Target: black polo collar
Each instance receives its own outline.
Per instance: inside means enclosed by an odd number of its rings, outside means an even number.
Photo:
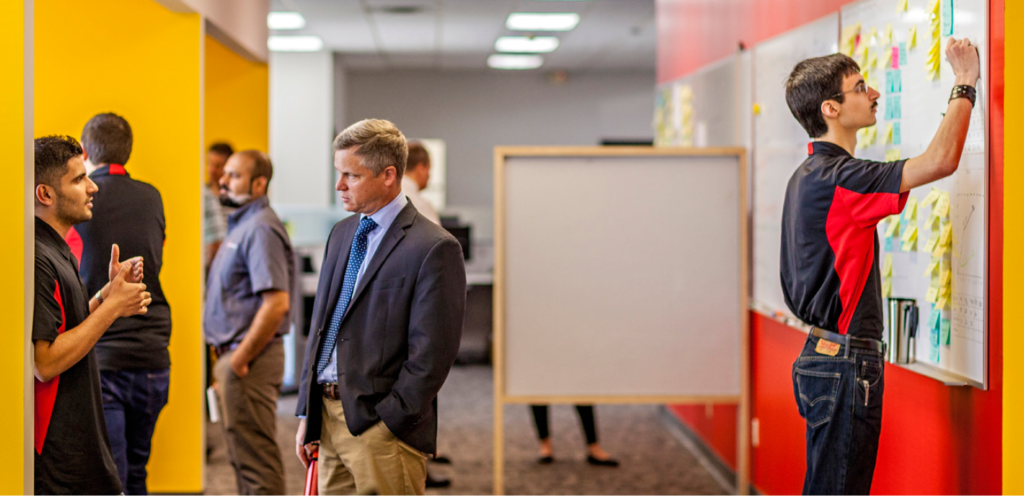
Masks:
[[[55,250],[68,260],[74,263],[74,259],[69,246],[65,240],[59,235],[53,227],[39,217],[35,217],[35,228],[36,240],[41,242]]]
[[[90,176],[90,177],[113,176],[123,176],[130,177],[123,165],[117,164],[109,164],[96,168]]]
[[[844,156],[849,157],[851,156],[848,151],[839,145],[825,141],[814,141],[809,143],[809,155],[820,154],[830,156]]]

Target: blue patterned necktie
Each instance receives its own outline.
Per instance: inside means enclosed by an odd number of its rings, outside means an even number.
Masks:
[[[357,277],[367,252],[368,240],[368,234],[379,225],[370,218],[365,216],[360,222],[352,243],[341,291],[328,328],[326,337],[318,359],[317,370],[318,377],[323,372],[329,363],[336,344],[337,337],[341,322],[354,291]]]

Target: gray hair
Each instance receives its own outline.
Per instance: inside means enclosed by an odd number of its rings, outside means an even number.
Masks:
[[[395,167],[398,179],[403,176],[408,155],[408,146],[405,138],[401,131],[390,121],[377,119],[365,119],[350,126],[340,133],[333,142],[333,151],[340,151],[356,146],[355,155],[361,158],[365,166],[372,171],[375,176],[380,174],[388,167]]]

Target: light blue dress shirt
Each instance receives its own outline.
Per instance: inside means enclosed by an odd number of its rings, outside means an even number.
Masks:
[[[357,289],[369,263],[372,259],[384,236],[398,215],[406,205],[408,201],[404,194],[399,193],[397,197],[388,204],[373,214],[369,216],[377,225],[367,236],[367,251],[357,275],[355,285]],[[330,361],[318,378],[318,383],[337,383],[337,346],[336,344]],[[328,307],[333,310],[334,305]],[[360,219],[368,216],[362,215]]]

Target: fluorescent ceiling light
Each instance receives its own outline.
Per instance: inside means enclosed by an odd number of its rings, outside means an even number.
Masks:
[[[270,51],[281,52],[314,52],[323,49],[323,42],[321,38],[317,36],[269,36],[267,44]]]
[[[506,27],[511,30],[528,31],[568,31],[574,29],[579,22],[579,15],[575,13],[513,13],[508,16],[506,23]]]
[[[306,26],[304,17],[300,13],[294,12],[270,12],[267,17],[267,24],[269,29],[274,30],[283,30],[300,29]]]
[[[489,56],[487,62],[489,67],[496,69],[514,69],[518,70],[525,69],[534,69],[543,66],[543,57],[536,55],[509,55],[495,54]]]
[[[559,38],[552,36],[539,36],[535,37],[519,36],[500,36],[495,43],[495,50],[499,52],[524,53],[546,53],[551,52],[558,48],[559,44]]]

